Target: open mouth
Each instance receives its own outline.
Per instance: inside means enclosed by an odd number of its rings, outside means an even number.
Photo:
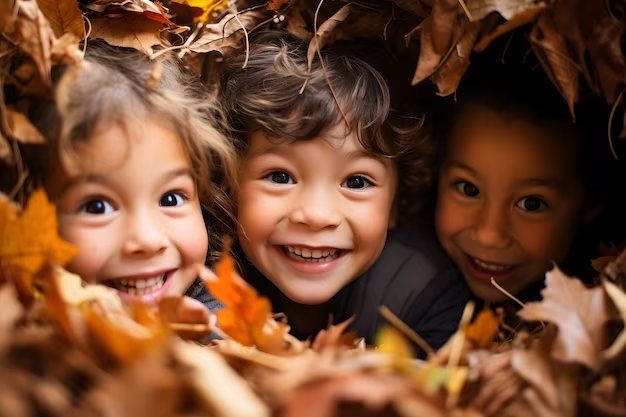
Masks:
[[[103,284],[110,287],[133,296],[143,296],[152,294],[161,290],[173,271],[172,270],[162,273],[150,276],[143,276],[140,278],[129,277],[120,279],[112,279],[104,281]]]
[[[333,248],[315,248],[315,249],[297,246],[282,246],[283,251],[288,257],[297,261],[311,263],[323,263],[330,262],[340,257],[340,256],[347,251],[341,249]]]
[[[497,263],[486,261],[467,255],[471,265],[476,269],[482,272],[495,275],[499,275],[507,273],[514,269],[516,265],[511,265],[507,264]]]

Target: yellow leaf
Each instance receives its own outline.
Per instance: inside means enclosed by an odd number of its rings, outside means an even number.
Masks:
[[[202,8],[203,14],[193,19],[196,23],[201,22],[205,22],[214,18],[228,6],[228,0],[175,0],[174,3],[183,4],[192,7]]]
[[[405,371],[409,371],[412,367],[411,362],[413,360],[414,356],[413,348],[403,335],[396,329],[390,326],[384,326],[378,333],[376,337],[376,345],[378,350],[389,355],[391,361],[390,365],[394,368]]]
[[[9,201],[0,200],[0,268],[21,271],[22,287],[33,292],[32,280],[34,275],[45,263],[49,262],[63,266],[76,255],[77,249],[59,238],[57,231],[57,224],[56,211],[43,190],[37,190],[32,194],[24,211],[18,214]]]

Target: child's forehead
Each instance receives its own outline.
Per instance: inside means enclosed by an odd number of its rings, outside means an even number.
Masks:
[[[517,170],[516,174],[532,176],[554,176],[563,177],[578,176],[577,171],[579,161],[577,145],[573,139],[568,137],[566,133],[560,134],[554,129],[550,129],[540,126],[525,118],[486,108],[474,108],[463,113],[456,122],[447,146],[446,158],[461,161],[485,171],[492,166],[500,166],[503,170],[502,174],[514,173],[516,167],[520,167],[521,171]],[[502,163],[507,160],[509,164]]]

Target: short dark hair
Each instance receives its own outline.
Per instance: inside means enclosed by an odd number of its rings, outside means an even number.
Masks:
[[[245,152],[249,135],[259,129],[269,135],[288,140],[308,140],[316,137],[342,120],[346,121],[349,131],[354,131],[363,147],[369,152],[394,159],[399,175],[397,206],[401,218],[413,215],[420,207],[433,176],[434,147],[422,128],[423,117],[407,117],[391,109],[390,91],[385,79],[375,68],[352,53],[345,45],[335,44],[323,48],[310,65],[307,59],[309,42],[297,39],[288,34],[271,31],[252,37],[249,54],[240,54],[227,60],[221,84],[221,103],[239,152]]]

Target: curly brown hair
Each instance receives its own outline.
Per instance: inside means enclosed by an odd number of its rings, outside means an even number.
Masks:
[[[346,122],[349,133],[354,131],[366,151],[394,159],[398,170],[399,181],[396,203],[400,220],[410,220],[423,204],[425,191],[430,191],[433,175],[434,146],[423,128],[423,117],[408,117],[392,110],[390,90],[386,81],[376,69],[344,47],[337,44],[325,47],[320,51],[322,61],[316,56],[310,66],[307,58],[308,42],[296,39],[286,33],[266,32],[252,38],[249,54],[239,54],[226,60],[221,85],[221,104],[230,128],[230,133],[240,154],[246,152],[248,136],[259,129],[271,136],[289,140],[308,140],[319,136],[342,120]]]
[[[141,125],[148,118],[164,124],[181,138],[190,160],[209,236],[209,248],[208,259],[214,259],[221,249],[222,236],[232,233],[232,206],[229,194],[236,178],[236,156],[231,143],[216,127],[221,116],[219,110],[212,103],[206,91],[193,74],[187,72],[178,60],[168,57],[156,62],[136,50],[109,46],[102,42],[93,42],[88,45],[85,60],[81,66],[62,71],[55,88],[56,100],[38,105],[32,118],[42,132],[46,132],[56,159],[71,173],[76,167],[76,146],[89,139],[100,126],[116,123],[125,129],[131,124]]]

